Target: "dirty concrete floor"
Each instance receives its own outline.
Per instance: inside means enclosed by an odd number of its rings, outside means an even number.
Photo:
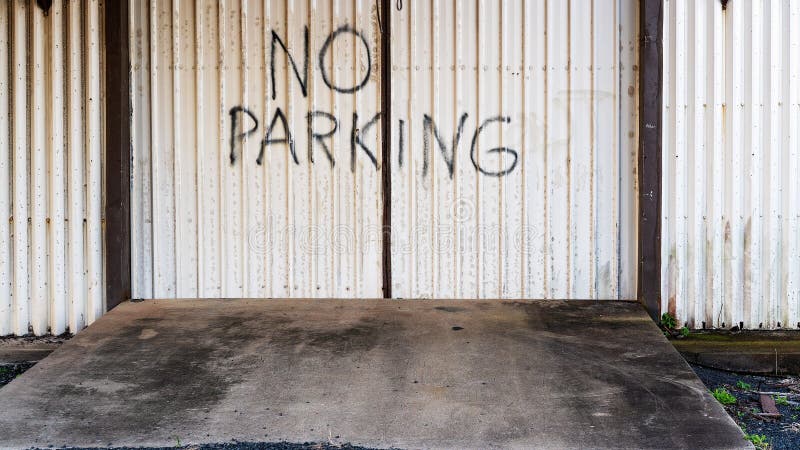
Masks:
[[[740,431],[637,303],[619,302],[316,300],[169,300],[122,304],[0,391],[0,411],[15,413],[0,415],[0,447],[93,446],[152,446],[239,441],[331,442],[383,448],[749,448]]]

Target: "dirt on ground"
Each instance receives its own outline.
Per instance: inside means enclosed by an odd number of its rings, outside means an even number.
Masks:
[[[0,387],[1,387],[9,383],[28,369],[33,366],[33,363],[17,363],[13,364],[0,364]]]
[[[31,335],[25,336],[0,336],[0,346],[14,347],[15,346],[19,347],[37,344],[62,344],[73,336],[68,333],[56,336],[54,335],[36,336]]]
[[[230,443],[183,446],[177,447],[160,447],[146,448],[114,447],[109,450],[372,450],[365,447],[353,446],[348,444],[336,445],[321,443],[289,443],[285,442],[269,443],[237,442]],[[85,450],[83,449],[70,447],[69,450]]]
[[[800,448],[800,377],[770,377],[738,374],[696,365],[691,365],[695,372],[725,408],[728,413],[743,430],[749,439],[757,448],[777,450]],[[781,417],[772,417],[761,404],[761,393],[772,398]]]
[[[335,445],[323,443],[299,443],[277,442],[272,443],[236,442],[227,443],[184,446],[177,442],[175,447],[156,447],[148,449],[136,448],[136,450],[249,450],[371,450],[365,447],[353,446],[349,444]],[[36,363],[26,363],[4,364],[0,363],[0,389],[34,365]],[[31,341],[52,343],[52,339],[65,339],[58,337],[48,337],[46,338],[31,338]],[[6,343],[12,345],[24,338],[15,338],[13,339],[6,339]],[[135,450],[129,447],[108,447],[113,450]],[[77,447],[69,447],[70,450],[83,450]]]

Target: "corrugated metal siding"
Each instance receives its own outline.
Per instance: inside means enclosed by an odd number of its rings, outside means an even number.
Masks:
[[[785,0],[730,0],[725,12],[718,1],[665,0],[664,33],[664,130],[662,246],[662,309],[675,314],[680,323],[694,328],[743,326],[747,328],[799,327],[800,317],[800,167],[800,2]]]
[[[54,0],[47,16],[32,2],[14,0],[0,3],[0,134],[0,304],[0,335],[77,331],[98,318],[104,312],[102,241],[102,78],[103,73],[101,3],[95,0],[83,1]]]
[[[393,296],[408,298],[566,298],[633,299],[636,294],[636,205],[638,2],[634,0],[407,1],[402,11],[393,11],[393,125],[393,181],[392,192]],[[463,118],[460,140],[456,135]]]
[[[367,153],[380,160],[380,125],[366,126],[380,108],[379,33],[374,1],[210,0],[132,1],[131,28],[131,57],[133,65],[133,159],[132,176],[133,252],[133,296],[138,297],[375,297],[381,296],[380,229],[380,172]],[[285,114],[295,152],[294,158],[286,142],[265,146],[262,164],[256,158],[278,107]],[[331,137],[309,138],[309,111],[321,111],[335,117],[339,125]],[[304,30],[308,27],[309,66],[306,95],[281,45],[292,55],[301,79],[304,66]],[[329,117],[320,113],[312,119],[314,134],[327,135],[334,125]],[[363,35],[368,48],[349,30],[334,36],[326,49],[325,44],[337,28],[347,24]],[[256,126],[252,118],[235,107],[247,108],[259,122],[256,131],[242,139],[237,138]],[[271,139],[285,138],[282,122],[276,122]],[[328,161],[321,141],[330,148],[335,165]],[[366,83],[354,92],[338,92],[327,84],[347,90]],[[235,161],[231,160],[231,141],[235,142]]]
[[[135,297],[380,297],[380,173],[370,156],[381,161],[379,124],[366,125],[379,109],[379,27],[375,1],[172,1],[135,2],[131,19],[134,119],[133,212]],[[396,297],[446,297],[631,298],[635,297],[637,76],[637,1],[453,1],[405,2],[402,10],[393,10],[393,127],[398,127],[393,144],[393,292]],[[266,146],[263,165],[255,160],[278,107],[286,113],[297,155],[295,163],[286,143]],[[308,111],[323,111],[338,119],[338,130],[330,137],[309,137]],[[302,93],[304,28],[310,27],[308,93]],[[467,113],[457,151],[451,157],[452,137],[463,113]],[[328,135],[331,118],[315,116],[313,133]],[[471,163],[471,143],[478,125],[491,118],[475,141],[476,164]],[[255,125],[251,117],[233,107],[247,108],[260,123],[252,135],[238,139]],[[347,24],[363,35],[363,43],[349,31],[337,36],[334,31]],[[335,166],[326,159],[322,141],[330,148]],[[501,177],[491,174],[513,165],[515,170]],[[295,58],[296,67],[288,62],[282,43]],[[229,159],[231,141],[235,144],[236,160]],[[365,149],[353,142],[362,133]],[[513,149],[492,152],[491,146]],[[279,121],[276,136],[284,137]]]

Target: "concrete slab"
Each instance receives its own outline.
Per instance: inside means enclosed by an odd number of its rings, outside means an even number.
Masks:
[[[741,432],[637,304],[624,302],[309,300],[174,300],[122,304],[0,391],[0,447],[57,446],[160,446],[231,441],[347,442],[372,447],[439,448],[750,448]]]

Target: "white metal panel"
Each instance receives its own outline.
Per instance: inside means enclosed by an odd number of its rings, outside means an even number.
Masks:
[[[392,288],[394,296],[402,298],[635,298],[637,87],[635,67],[638,60],[638,2],[625,0],[563,1],[472,1],[442,0],[431,2],[404,2],[402,11],[392,10],[393,60]]]
[[[102,220],[102,51],[101,6],[98,1],[55,0],[46,16],[33,2],[13,1],[0,4],[0,46],[5,56],[0,63],[0,211],[3,216],[0,233],[0,335],[76,332],[97,318],[105,310],[103,297]]]
[[[798,257],[800,202],[797,172],[800,167],[800,142],[797,138],[800,82],[800,2],[785,0],[745,0],[728,2],[726,11],[715,1],[666,0],[664,34],[664,181],[662,214],[662,309],[676,315],[680,323],[692,327],[792,328],[800,326],[798,312],[800,277]]]
[[[380,121],[372,121],[380,108],[379,33],[374,1],[207,0],[137,1],[131,13],[131,41],[133,122],[132,216],[133,244],[133,296],[147,297],[379,297],[381,288],[380,243]],[[308,59],[304,54],[308,35]]]
[[[14,311],[12,297],[12,245],[13,239],[11,222],[6,219],[12,217],[12,142],[10,132],[10,122],[8,97],[2,97],[0,103],[0,335],[11,334],[14,330]],[[7,2],[0,4],[0,49],[9,49],[9,36],[11,12],[11,5]],[[0,58],[0,92],[10,92],[11,81],[9,67],[10,57]]]

